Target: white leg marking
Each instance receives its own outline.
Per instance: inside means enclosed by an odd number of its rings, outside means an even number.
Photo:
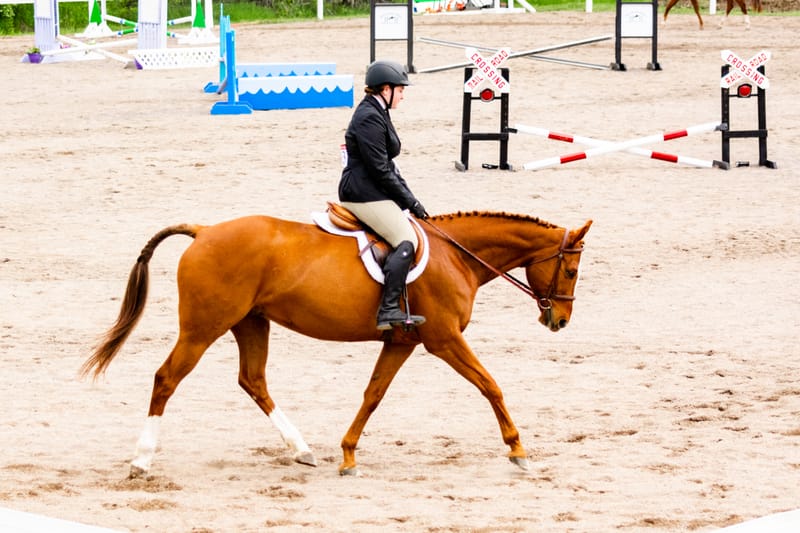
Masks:
[[[280,433],[283,441],[297,454],[311,451],[298,430],[283,413],[276,404],[269,417]]]
[[[137,442],[136,449],[136,455],[131,463],[132,467],[138,468],[145,472],[149,472],[155,452],[157,446],[160,422],[161,416],[149,416],[146,421],[144,428]]]

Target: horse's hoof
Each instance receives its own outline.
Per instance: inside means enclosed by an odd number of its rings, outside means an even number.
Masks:
[[[530,463],[527,457],[523,457],[509,456],[509,460],[523,470],[527,471],[530,470]]]
[[[359,472],[357,467],[353,466],[355,467],[344,468],[340,468],[339,472],[341,476],[356,476],[354,477],[360,476],[360,472]]]
[[[146,470],[140,467],[135,465],[131,465],[130,471],[128,479],[133,479],[142,478],[146,476],[147,472]]]
[[[306,465],[310,466],[315,467],[317,466],[317,462],[315,456],[309,451],[304,452],[297,453],[294,458],[295,462]]]

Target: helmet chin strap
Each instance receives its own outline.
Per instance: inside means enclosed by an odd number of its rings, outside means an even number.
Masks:
[[[388,113],[390,109],[391,109],[395,94],[395,86],[393,85],[389,85],[391,89],[391,95],[389,101],[390,102],[387,102],[383,95],[383,92],[379,93],[380,96],[383,101],[386,105],[387,107],[387,113]]]

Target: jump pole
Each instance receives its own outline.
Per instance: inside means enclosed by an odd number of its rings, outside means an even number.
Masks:
[[[126,65],[133,65],[133,59],[105,49],[109,47],[136,45],[137,39],[116,41],[88,45],[83,42],[60,34],[57,39],[71,46],[68,48],[64,48],[42,52],[42,56],[50,56],[85,53],[96,53],[106,57],[120,62]]]
[[[728,126],[716,122],[710,122],[689,127],[685,129],[664,133],[660,133],[616,143],[612,143],[592,148],[582,152],[547,158],[527,163],[522,167],[527,170],[536,170],[568,163],[596,156],[614,152],[627,151],[628,149],[654,143],[668,141],[701,133],[720,130]]]
[[[625,150],[628,153],[652,159],[673,163],[702,168],[714,168],[729,169],[730,165],[722,161],[714,160],[706,160],[654,151],[638,147],[632,147]],[[517,124],[509,131],[523,133],[547,138],[553,140],[592,147],[608,146],[613,142],[584,136],[564,134],[541,128]]]
[[[526,59],[542,61],[600,70],[610,70],[609,66],[573,60],[537,55],[539,53],[527,56]],[[423,37],[421,37],[417,40],[430,44],[460,48],[474,48],[480,51],[489,52],[498,52],[500,48],[476,46],[469,44],[443,40]],[[605,36],[605,40],[611,39],[611,36]],[[578,46],[577,44],[572,46]]]
[[[511,59],[520,57],[531,56],[542,53],[552,51],[588,44],[611,39],[611,35],[606,35],[566,43],[547,46],[530,50],[510,53],[507,59]],[[418,70],[419,73],[432,73],[459,68],[463,68],[472,66],[472,62],[464,62],[455,64],[441,66]],[[488,50],[496,51],[500,49],[485,49]]]

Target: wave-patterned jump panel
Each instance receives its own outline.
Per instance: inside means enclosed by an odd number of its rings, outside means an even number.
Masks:
[[[236,63],[236,73],[238,78],[253,77],[272,77],[295,76],[311,76],[336,75],[336,63],[329,63],[309,62],[307,63]]]
[[[249,103],[254,110],[289,109],[333,107],[352,107],[354,99],[353,90],[353,75],[331,75],[329,76],[290,76],[241,78],[237,80],[239,101]]]

